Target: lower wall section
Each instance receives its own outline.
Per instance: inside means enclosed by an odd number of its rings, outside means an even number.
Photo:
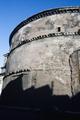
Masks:
[[[26,110],[26,109],[29,110],[37,110],[42,112],[43,111],[49,111],[64,112],[68,111],[75,112],[80,112],[80,93],[75,96],[71,98],[70,99],[68,95],[53,95],[52,93],[52,89],[48,86],[50,85],[46,85],[42,87],[38,88],[30,87],[32,88],[27,89],[24,91],[23,92],[22,85],[22,80],[21,76],[18,76],[20,77],[15,80],[9,83],[4,89],[1,96],[0,105],[3,106],[8,106],[8,108],[11,107],[16,108],[20,108]]]
[[[71,84],[69,83],[65,83],[67,82],[62,80],[64,79],[56,77],[59,75],[57,73],[57,76],[54,75],[54,71],[52,70],[42,71],[44,70],[33,70],[35,71],[30,71],[17,74],[13,74],[10,76],[5,77],[4,79],[3,86],[3,91],[11,82],[15,82],[14,86],[16,86],[16,80],[21,81],[21,83],[19,83],[21,87],[22,90],[24,91],[28,89],[29,88],[34,87],[36,89],[43,87],[47,85],[48,85],[51,90],[53,95],[67,95],[71,96],[72,95],[71,90]]]

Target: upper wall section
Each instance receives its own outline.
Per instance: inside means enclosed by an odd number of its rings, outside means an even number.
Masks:
[[[71,7],[69,8],[64,8],[54,9],[42,12],[31,17],[19,24],[13,31],[10,36],[10,41],[9,41],[11,49],[14,49],[15,48],[24,41],[25,43],[25,41],[29,42],[33,40],[34,39],[39,37],[39,38],[43,35],[47,35],[52,33],[65,33],[72,34],[78,32],[80,32],[80,7]],[[60,34],[62,35],[64,34]]]

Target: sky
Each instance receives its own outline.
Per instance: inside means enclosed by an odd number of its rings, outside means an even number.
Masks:
[[[70,6],[80,6],[80,0],[0,0],[0,66],[3,66],[4,57],[2,56],[9,51],[9,38],[10,34],[15,27],[21,22],[31,16],[44,10],[50,9],[52,8],[56,8]]]

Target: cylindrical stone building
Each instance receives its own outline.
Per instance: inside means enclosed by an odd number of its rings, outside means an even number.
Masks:
[[[80,7],[66,7],[68,8],[63,8],[53,9],[41,12],[25,20],[18,25],[13,31],[10,36],[9,45],[10,43],[10,51],[7,57],[6,67],[6,71],[4,79],[3,90],[7,87],[10,82],[15,82],[17,78],[21,75],[22,75],[22,82],[21,80],[22,86],[22,90],[25,91],[30,88],[33,87],[36,89],[46,86],[50,86],[49,87],[52,92],[52,95],[65,95],[72,96],[79,92],[80,90],[80,50],[79,52],[80,46]]]

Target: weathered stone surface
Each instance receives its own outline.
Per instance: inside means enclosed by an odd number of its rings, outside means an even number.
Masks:
[[[17,71],[24,70],[28,70],[30,71],[25,74],[23,72],[22,82],[23,90],[24,90],[33,86],[36,88],[47,85],[52,89],[54,95],[67,95],[72,96],[74,93],[74,95],[80,91],[80,50],[79,52],[80,46],[80,37],[79,32],[80,26],[80,13],[78,12],[74,12],[70,13],[66,12],[67,13],[57,14],[51,15],[40,18],[29,23],[24,26],[15,33],[12,39],[11,46],[11,51],[8,57],[6,65],[6,76],[4,80],[4,89],[9,82],[9,81],[14,80],[13,75],[9,76],[10,73],[15,73],[15,75]],[[45,35],[47,35],[46,36],[40,39],[39,37],[36,41],[35,37],[42,36]],[[47,34],[50,34],[55,32],[56,36],[53,37]],[[22,44],[20,44],[24,41],[27,41],[30,40],[28,43]],[[63,34],[59,35],[57,34],[64,33],[64,36]],[[77,31],[78,33],[76,36]],[[34,41],[31,40],[34,39]]]
[[[1,74],[0,77],[0,94],[1,96],[2,88],[3,80],[3,76]]]
[[[66,13],[64,14],[59,14],[55,15],[57,14],[54,15],[42,18],[39,19],[28,24],[23,27],[16,33],[12,39],[12,48],[16,47],[20,42],[26,40],[26,39],[30,39],[37,36],[46,34],[51,33],[57,33],[58,31],[59,26],[60,28],[60,32],[73,32],[71,33],[76,32],[80,29],[80,13]]]

